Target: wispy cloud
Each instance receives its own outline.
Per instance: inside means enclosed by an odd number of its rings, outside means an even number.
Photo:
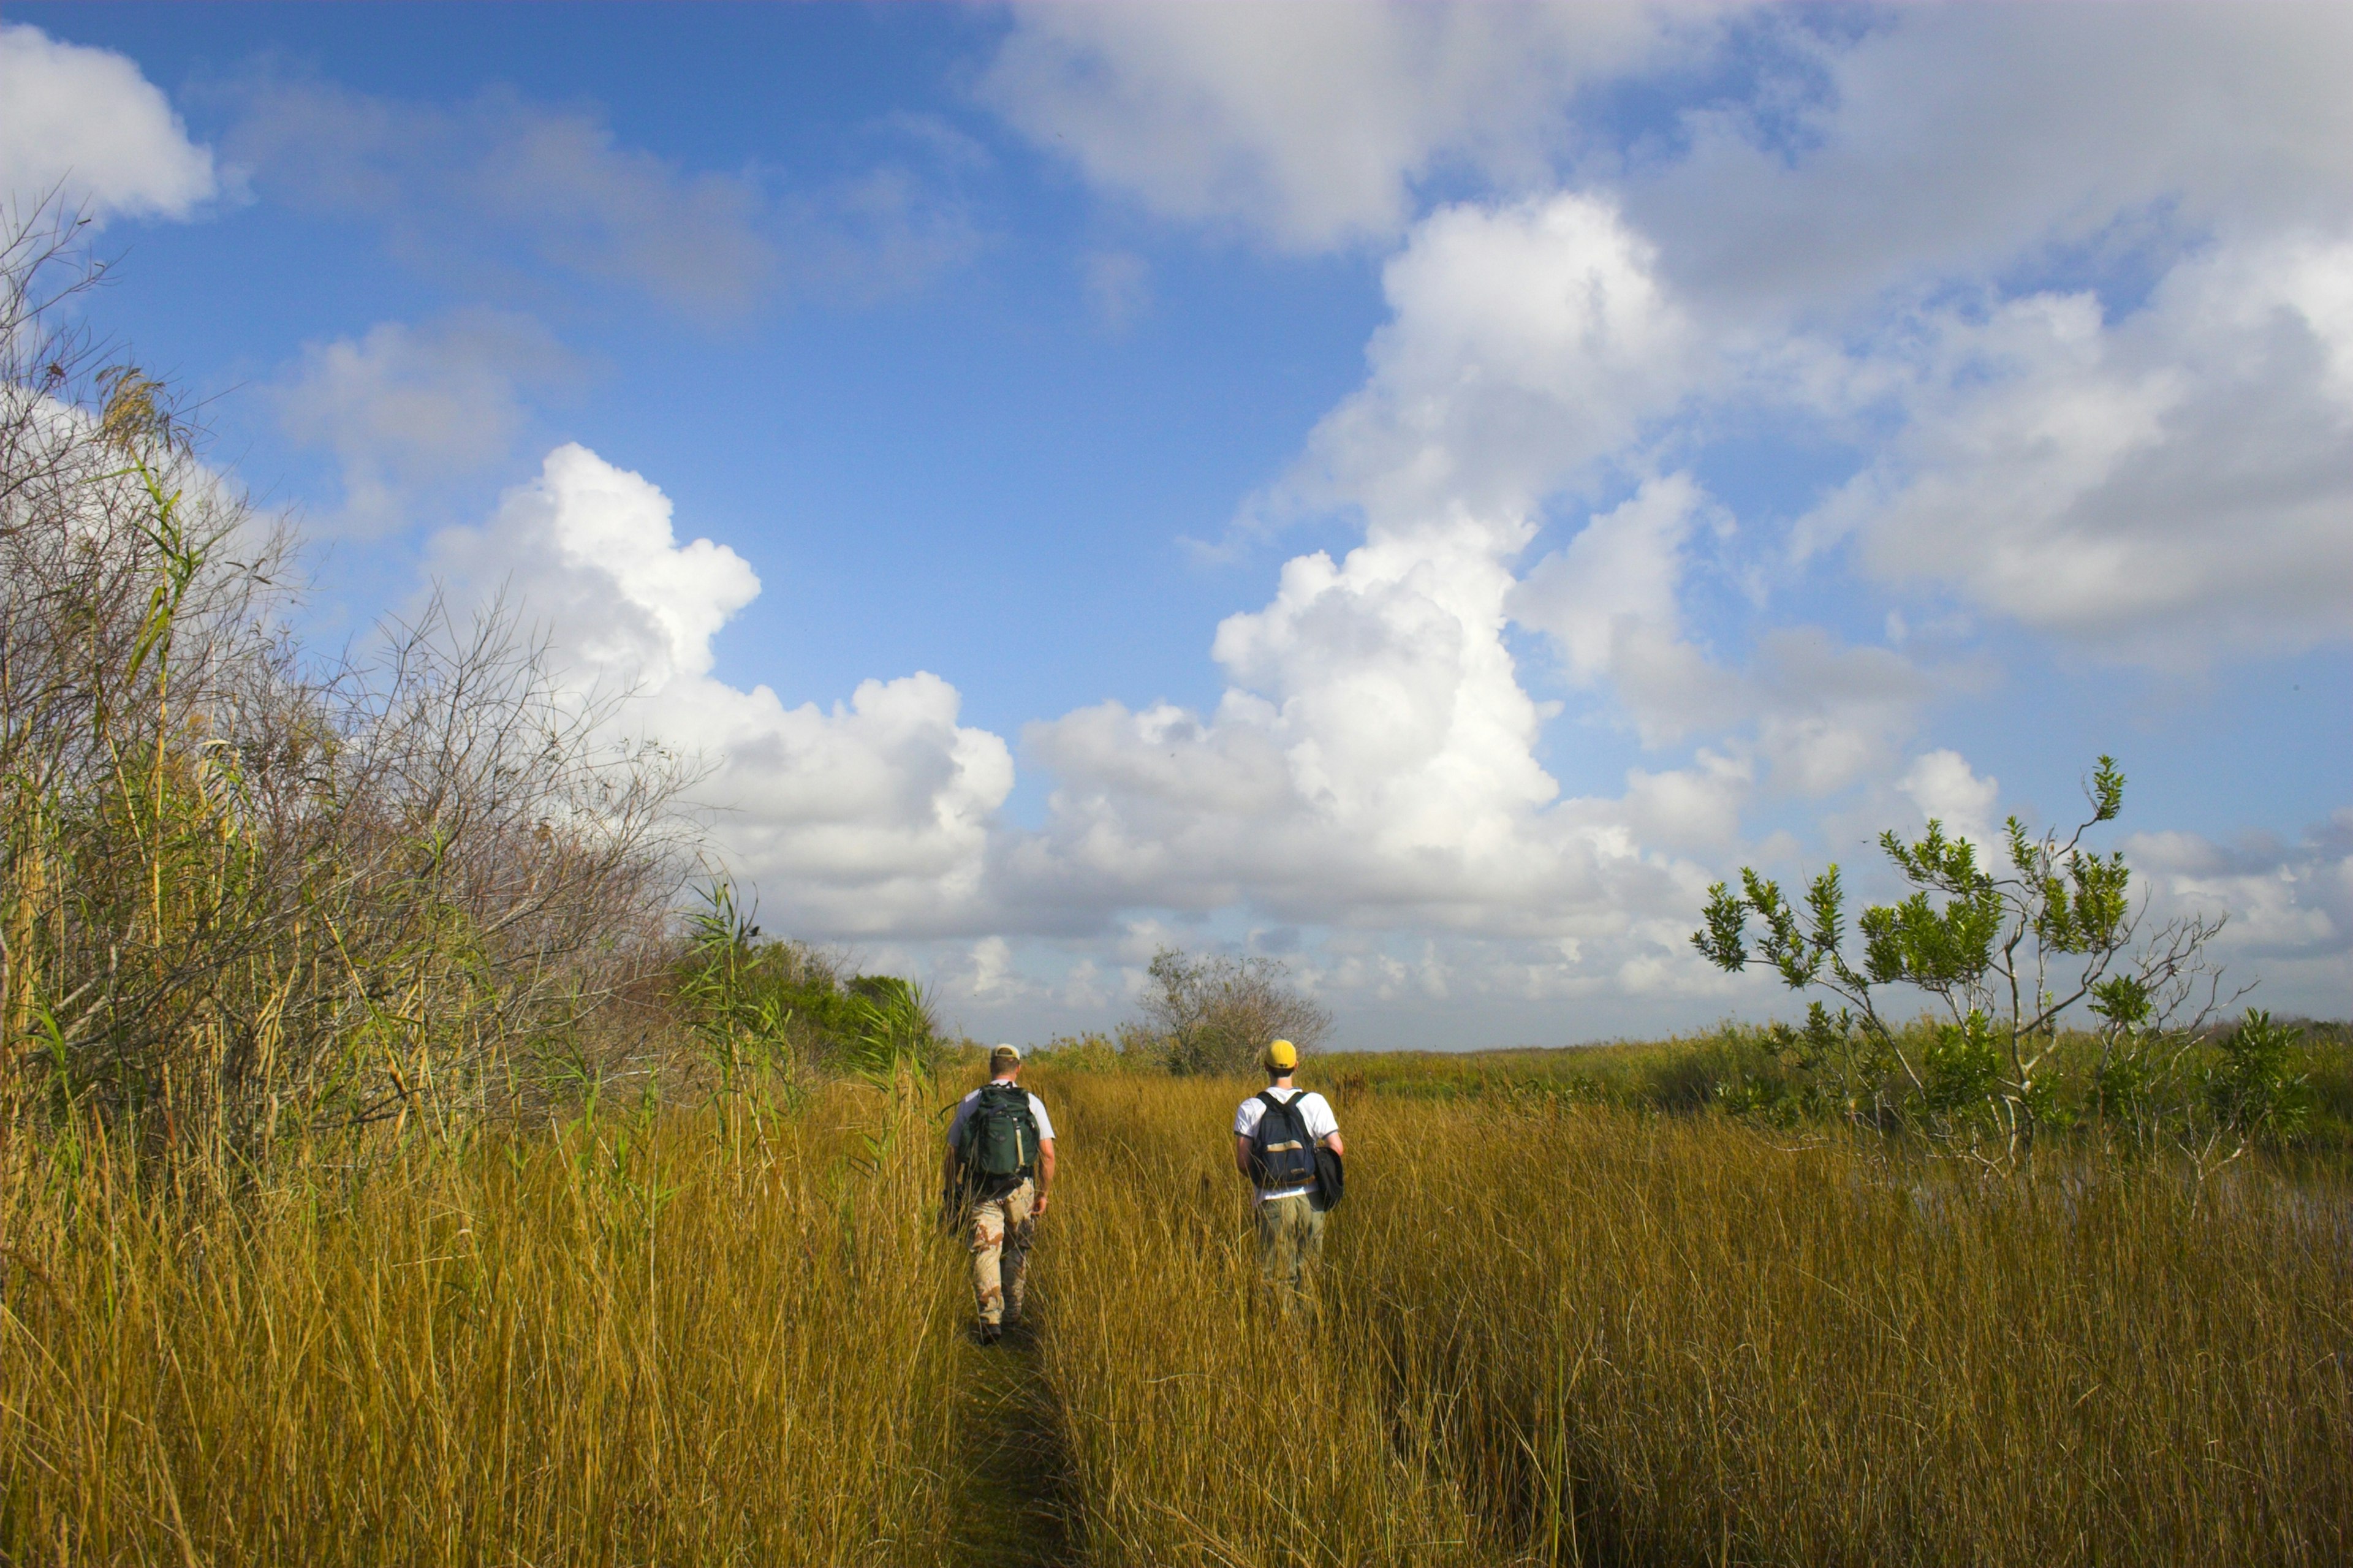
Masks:
[[[1091,251],[1081,258],[1080,274],[1088,308],[1097,323],[1114,336],[1124,332],[1153,308],[1151,265],[1142,256],[1124,250]]]
[[[395,255],[477,288],[528,299],[544,291],[549,275],[624,289],[671,312],[708,322],[736,318],[784,294],[800,292],[853,303],[923,287],[974,253],[979,236],[950,179],[932,172],[964,161],[944,153],[937,132],[898,136],[902,155],[879,157],[861,172],[814,186],[789,186],[762,168],[698,169],[623,142],[594,109],[551,107],[496,87],[453,105],[370,96],[334,83],[263,72],[220,89],[235,117],[224,143],[252,170],[260,195],[315,213],[380,225]]]
[[[311,343],[273,388],[283,428],[297,444],[332,452],[341,467],[344,494],[342,510],[322,520],[332,532],[362,537],[388,533],[414,524],[416,502],[504,463],[531,421],[530,397],[561,394],[581,382],[586,368],[534,319],[480,309],[457,311],[419,325],[381,322],[360,336]]]
[[[1389,5],[1275,6],[1203,4],[1152,6],[1025,5],[1015,8],[1015,24],[980,82],[981,96],[1041,148],[1073,162],[1094,182],[1168,217],[1250,235],[1286,250],[1312,251],[1393,238],[1411,222],[1419,180],[1447,165],[1465,163],[1505,182],[1539,174],[1565,147],[1571,126],[1565,106],[1580,87],[1663,49],[1678,29],[1665,14],[1638,5],[1514,6]]]

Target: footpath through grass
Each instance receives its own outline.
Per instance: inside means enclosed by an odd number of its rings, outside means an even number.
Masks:
[[[982,1346],[962,1334],[955,1361],[956,1464],[951,1492],[951,1562],[970,1568],[1064,1568],[1082,1563],[1073,1535],[1071,1481],[1058,1403],[1045,1377],[1036,1337],[1016,1332],[995,1346]]]

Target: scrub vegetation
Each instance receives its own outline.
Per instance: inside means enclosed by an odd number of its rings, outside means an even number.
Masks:
[[[0,233],[0,1563],[2329,1563],[2353,1557],[2353,1038],[2344,1027],[2179,1013],[2203,928],[2132,943],[2123,866],[2015,833],[1999,879],[1943,837],[1888,845],[1919,899],[1864,915],[1851,955],[1834,872],[1796,909],[1761,878],[1716,893],[1701,949],[1841,997],[1794,1024],[1571,1052],[1311,1057],[1301,1079],[1334,1099],[1354,1167],[1311,1317],[1279,1321],[1258,1297],[1229,1121],[1267,1036],[1316,1042],[1329,1019],[1268,960],[1161,953],[1145,1017],[1115,1036],[1051,1042],[1027,1068],[1060,1131],[1060,1178],[1034,1256],[1029,1331],[987,1352],[972,1343],[961,1243],[936,1223],[940,1133],[979,1056],[945,1041],[920,987],[761,931],[724,881],[695,875],[686,758],[613,741],[608,709],[565,689],[509,612],[468,620],[431,606],[352,659],[322,659],[286,633],[290,546],[203,462],[167,388],[56,325],[75,289],[69,224]],[[2062,955],[2008,1012],[1988,1003],[2017,936]],[[2038,1001],[2059,972],[2086,975],[2082,1019]],[[1883,1000],[1900,983],[1946,1011],[1903,1024]],[[2103,762],[2094,809],[2123,787]]]

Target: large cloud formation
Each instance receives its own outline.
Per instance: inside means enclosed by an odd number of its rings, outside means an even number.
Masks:
[[[1694,855],[1721,868],[1762,805],[1866,789],[1853,814],[1936,816],[1983,835],[2000,790],[1950,747],[1910,750],[1940,689],[1986,678],[1983,662],[1926,666],[1903,647],[1906,623],[2005,627],[2102,661],[2191,671],[2353,637],[2353,21],[2339,8],[2113,14],[2089,9],[1897,11],[1825,29],[1789,13],[1356,7],[1282,19],[1200,5],[1118,15],[1024,9],[987,86],[1012,122],[1104,189],[1168,217],[1298,250],[1397,242],[1364,385],[1315,429],[1294,471],[1250,510],[1354,511],[1366,540],[1343,560],[1293,560],[1272,605],[1226,622],[1214,647],[1230,689],[1214,714],[1106,704],[1031,729],[1028,748],[1060,784],[1047,830],[1009,860],[1039,885],[1109,908],[1252,909],[1283,922],[1491,933],[1485,947],[1388,961],[1391,985],[1636,984],[1646,964],[1693,988],[1668,927]],[[2353,873],[2335,827],[2271,856],[2171,837],[2145,844],[2161,905],[2245,909],[2232,944],[2305,976],[2353,977],[2339,888]],[[1855,452],[1852,473],[1784,531],[1733,514],[1694,476],[1693,458],[1761,425]],[[1616,798],[1561,798],[1518,630],[1539,634],[1570,689],[1593,694],[1677,766],[1632,770]],[[1746,647],[1713,647],[1691,604],[1701,577],[1739,577],[1757,611],[1799,584],[1843,581],[1885,607],[1890,646],[1856,646],[1802,618],[1757,614]],[[1686,97],[1670,123],[1614,143],[1581,109],[1599,83],[1641,81]],[[1468,183],[1490,191],[1422,210],[1422,193]],[[1515,945],[1538,931],[1570,942],[1550,954]]]
[[[1226,689],[1208,710],[1111,700],[1027,727],[1022,752],[1051,787],[1031,826],[1008,820],[1012,754],[999,737],[958,724],[955,690],[925,673],[866,685],[829,710],[714,680],[710,638],[758,586],[745,563],[713,543],[677,544],[659,492],[576,448],[561,448],[486,528],[444,539],[444,568],[480,583],[511,573],[592,668],[638,680],[667,733],[723,761],[709,795],[765,899],[807,931],[906,944],[973,1007],[1102,1009],[1156,940],[1252,940],[1286,952],[1334,1000],[1636,998],[1685,1016],[1749,996],[1702,971],[1683,942],[1706,881],[1748,858],[1788,861],[1886,822],[1937,817],[1983,838],[2008,804],[2000,780],[1934,731],[1938,701],[2025,659],[2200,673],[2353,639],[2353,25],[2338,11],[1911,10],[1829,20],[1772,10],[1020,8],[979,89],[1015,126],[1106,193],[1172,221],[1294,252],[1381,247],[1388,318],[1367,344],[1364,380],[1306,436],[1293,468],[1242,507],[1258,537],[1296,514],[1352,519],[1362,542],[1289,560],[1266,604],[1227,617],[1210,647]],[[2353,982],[2353,845],[2336,818],[2294,844],[2153,832],[2134,842],[2159,910],[2236,910],[2233,941],[2313,1006]],[[1811,500],[1777,516],[1727,501],[1710,461],[1762,429],[1840,460]],[[1624,87],[1679,106],[1644,120],[1610,93]]]

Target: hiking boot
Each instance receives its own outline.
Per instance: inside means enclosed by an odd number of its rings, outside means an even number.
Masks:
[[[1003,1336],[1002,1325],[996,1323],[982,1322],[977,1326],[976,1334],[977,1342],[984,1346],[996,1345]]]

